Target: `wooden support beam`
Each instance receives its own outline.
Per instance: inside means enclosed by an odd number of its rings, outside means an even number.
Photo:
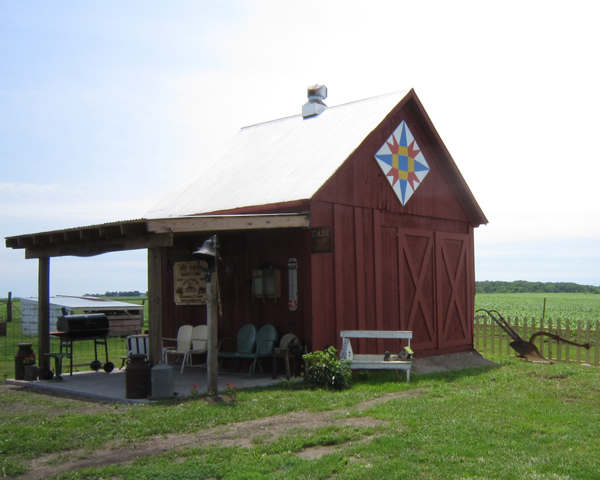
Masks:
[[[263,215],[234,215],[212,216],[195,216],[147,220],[148,231],[158,233],[212,232],[238,230],[270,229],[285,228],[308,228],[310,224],[308,214],[267,214]]]
[[[71,256],[88,257],[110,252],[150,248],[173,245],[173,234],[159,234],[139,237],[123,238],[125,237],[93,241],[82,243],[81,242],[67,245],[51,245],[26,248],[26,259],[49,257]]]
[[[42,372],[50,368],[50,359],[45,354],[50,352],[50,337],[49,333],[50,327],[50,258],[39,258],[38,285],[38,363],[41,368]]]
[[[100,237],[100,229],[98,228],[86,228],[80,230],[80,235],[82,240],[89,241],[94,241],[99,239]]]
[[[34,243],[33,236],[29,236],[25,237],[19,237],[17,241],[18,245],[18,248],[26,248],[32,246],[33,246]]]
[[[116,238],[122,236],[121,230],[121,226],[119,225],[112,225],[108,226],[101,226],[99,229],[99,234],[101,238]]]
[[[48,234],[38,234],[33,236],[33,244],[36,245],[46,245],[50,243],[50,235]]]
[[[206,283],[207,295],[207,324],[208,330],[207,353],[207,367],[208,389],[212,388],[213,394],[218,394],[218,303],[217,275],[215,271],[212,275],[211,281]]]
[[[149,360],[151,365],[156,365],[162,358],[163,319],[162,314],[163,310],[162,285],[161,252],[161,247],[148,248],[148,300],[149,322]]]

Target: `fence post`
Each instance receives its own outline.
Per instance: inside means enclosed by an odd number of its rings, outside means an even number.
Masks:
[[[544,336],[540,336],[539,339],[539,349],[543,357],[544,355]],[[539,331],[544,331],[544,320],[542,317],[540,320]]]
[[[597,319],[596,322],[596,332],[595,336],[594,336],[596,340],[594,343],[594,365],[599,366],[600,364],[600,323]]]
[[[576,341],[581,344],[581,320],[578,320],[577,324]],[[577,364],[581,364],[581,348],[577,348],[576,351],[576,360]]]
[[[510,348],[511,339],[507,338],[506,351],[506,355],[510,357],[510,352],[511,346]],[[509,326],[513,327],[515,326],[511,325],[511,320],[509,316],[508,318],[508,322]]]
[[[12,292],[8,292],[7,311],[7,322],[12,322]]]
[[[491,332],[491,355],[494,355],[495,353],[496,328],[496,324],[495,322],[491,322],[490,328]]]
[[[586,323],[586,337],[585,339],[586,343],[590,344],[591,340],[591,322],[588,320]],[[590,361],[590,350],[586,348],[585,353],[585,363],[589,365],[591,364]]]
[[[474,320],[474,346],[477,351],[480,351],[479,346],[480,342],[479,341],[479,318],[476,314]]]
[[[501,328],[497,328],[498,333],[499,343],[498,354],[501,355],[502,355],[503,351],[503,342],[504,332]]]
[[[482,319],[483,321],[482,325],[483,343],[483,349],[484,353],[487,353],[487,316],[486,316]]]
[[[547,346],[548,344],[547,352],[547,356],[548,360],[552,360],[552,340],[549,340]],[[551,333],[552,333],[552,319],[549,319],[548,322],[548,332]]]
[[[570,351],[569,344],[567,343],[565,347],[565,352],[566,362],[569,363],[571,362]],[[571,334],[570,321],[567,321],[566,329],[566,338],[570,340],[571,340]]]
[[[562,359],[562,346],[559,341],[558,343],[557,341],[557,360],[559,363]],[[557,321],[557,334],[558,336],[562,336],[562,331],[561,322],[560,318],[557,318],[556,323]]]

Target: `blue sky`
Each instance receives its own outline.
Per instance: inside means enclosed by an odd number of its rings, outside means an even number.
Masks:
[[[476,231],[476,276],[478,280],[570,281],[600,286],[600,202],[595,198],[600,156],[596,147],[600,121],[600,75],[597,63],[600,34],[594,22],[598,14],[592,2],[533,2],[415,2],[347,1],[169,1],[38,2],[0,1],[0,237],[141,217],[163,196],[202,167],[202,161],[243,126],[299,113],[309,84],[322,83],[328,85],[330,106],[413,86],[490,222]],[[80,258],[51,259],[51,294],[76,294],[146,289],[146,251]],[[12,290],[14,296],[37,295],[37,261],[24,259],[23,250],[0,249],[0,297]]]

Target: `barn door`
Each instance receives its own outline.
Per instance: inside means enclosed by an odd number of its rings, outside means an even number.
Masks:
[[[398,247],[400,290],[400,314],[402,330],[408,330],[413,332],[412,346],[420,350],[437,348],[438,340],[438,335],[434,312],[434,292],[435,288],[434,261],[434,236],[432,232],[408,229],[398,229]]]
[[[441,351],[472,343],[472,324],[469,320],[469,274],[470,270],[469,235],[401,228],[396,226],[381,226],[378,244],[380,248],[377,258],[378,303],[376,330],[408,330],[413,332],[412,346],[419,351]]]
[[[437,302],[438,348],[450,347],[470,344],[472,340],[472,318],[469,322],[468,291],[469,260],[468,251],[469,239],[468,235],[452,234],[441,232],[436,232],[436,276]]]

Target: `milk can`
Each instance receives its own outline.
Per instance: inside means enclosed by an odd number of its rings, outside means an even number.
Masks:
[[[17,344],[19,348],[15,356],[15,380],[24,380],[24,368],[25,366],[23,362],[25,358],[35,354],[34,353],[31,343],[21,343]]]
[[[140,399],[147,398],[151,393],[151,367],[144,354],[133,354],[129,356],[126,371],[126,399]]]
[[[160,362],[151,369],[152,389],[152,399],[160,399],[173,398],[174,389],[173,378],[173,368],[166,363]]]

